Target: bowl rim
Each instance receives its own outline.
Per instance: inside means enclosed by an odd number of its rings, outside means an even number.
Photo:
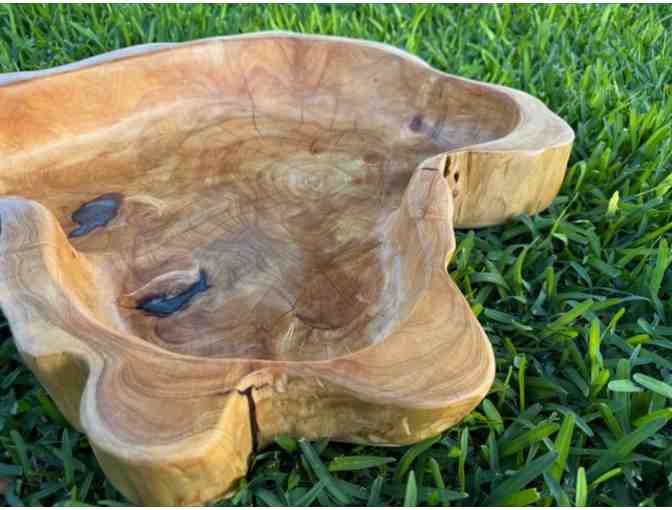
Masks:
[[[558,116],[537,98],[525,92],[506,86],[463,77],[443,71],[433,66],[419,56],[387,43],[364,39],[333,35],[309,34],[278,30],[269,30],[249,33],[215,36],[180,42],[162,42],[134,45],[106,52],[70,63],[39,70],[0,73],[0,88],[18,83],[76,71],[112,62],[140,57],[181,47],[189,47],[231,41],[261,39],[296,39],[334,43],[343,43],[356,46],[373,48],[389,53],[413,63],[444,78],[462,82],[502,96],[503,101],[511,102],[518,113],[517,121],[507,134],[489,141],[461,147],[450,152],[464,151],[479,152],[497,151],[536,152],[573,143],[575,136],[574,131],[565,120]],[[542,148],[537,143],[531,149],[517,146],[511,136],[529,135],[527,126],[533,113],[537,115],[543,115],[560,133],[552,143],[545,143]]]

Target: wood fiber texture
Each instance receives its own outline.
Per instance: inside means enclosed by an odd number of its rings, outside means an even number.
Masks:
[[[9,321],[20,353],[70,421],[86,433],[107,476],[132,502],[177,505],[204,503],[227,492],[246,471],[249,455],[279,434],[387,445],[411,443],[440,432],[458,421],[486,395],[494,376],[494,357],[487,337],[445,269],[455,248],[453,228],[490,225],[545,208],[560,188],[573,138],[572,130],[538,100],[518,91],[445,75],[410,55],[380,44],[336,38],[265,33],[175,45],[152,45],[124,50],[51,71],[0,76],[0,304]]]

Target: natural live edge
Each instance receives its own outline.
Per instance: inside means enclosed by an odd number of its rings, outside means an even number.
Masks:
[[[455,247],[453,227],[498,224],[521,212],[534,212],[547,206],[560,188],[573,138],[571,128],[536,99],[522,92],[445,75],[413,56],[379,43],[283,33],[263,33],[184,43],[130,48],[52,70],[0,76],[0,301],[22,356],[72,424],[87,434],[106,475],[131,501],[148,504],[200,504],[227,493],[247,470],[248,456],[280,434],[385,445],[408,444],[439,433],[462,418],[485,396],[495,375],[493,353],[485,334],[445,269]]]
[[[545,209],[559,191],[566,169],[574,139],[574,131],[564,120],[549,110],[540,100],[522,91],[499,85],[487,84],[487,88],[509,102],[515,111],[516,125],[506,136],[485,142],[462,147],[453,151],[464,166],[468,184],[462,183],[462,187],[474,193],[464,193],[456,203],[455,228],[469,228],[495,225],[522,213],[532,213]],[[181,43],[156,43],[134,46],[112,51],[76,62],[44,70],[0,74],[0,86],[76,71],[83,68],[169,50],[174,48],[212,43],[267,38],[288,38],[337,42],[375,48],[395,55],[431,70],[435,75],[458,80],[464,83],[485,87],[483,83],[449,74],[431,67],[417,56],[385,43],[332,36],[305,35],[281,31],[263,31],[255,33],[217,37]],[[417,132],[424,122],[420,113],[412,117],[409,128]],[[525,182],[533,189],[523,190],[514,186],[520,182]],[[485,188],[494,194],[493,198],[479,196]],[[491,205],[479,207],[479,201]],[[509,199],[502,199],[508,193]]]

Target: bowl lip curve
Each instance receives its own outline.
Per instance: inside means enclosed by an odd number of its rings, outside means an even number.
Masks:
[[[562,133],[555,142],[536,149],[511,148],[511,150],[533,153],[573,143],[575,136],[574,131],[567,122],[536,97],[523,91],[502,85],[481,81],[452,74],[436,68],[417,55],[387,43],[373,40],[333,35],[311,34],[279,30],[268,30],[255,32],[214,36],[179,42],[163,42],[140,44],[117,49],[58,66],[37,70],[0,73],[0,88],[61,74],[63,74],[122,60],[128,60],[138,57],[184,47],[257,39],[298,39],[336,43],[344,43],[354,46],[374,48],[388,53],[415,64],[441,77],[475,86],[482,90],[486,90],[514,108],[517,116],[514,124],[507,133],[495,139],[454,149],[446,152],[508,152],[505,147],[489,147],[493,144],[500,144],[516,132],[526,121],[522,103],[517,98],[531,100],[542,106],[543,114],[553,121],[560,129]]]

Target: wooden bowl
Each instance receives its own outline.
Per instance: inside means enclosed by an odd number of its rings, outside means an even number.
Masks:
[[[47,71],[0,76],[0,301],[22,356],[73,425],[86,433],[106,474],[125,496],[135,503],[180,505],[205,502],[226,493],[247,470],[249,455],[279,434],[385,445],[408,444],[438,433],[461,419],[484,397],[494,378],[494,355],[484,332],[445,269],[455,247],[453,229],[502,223],[515,214],[545,209],[560,187],[573,138],[572,129],[538,100],[522,92],[450,76],[397,49],[370,42],[282,33],[264,33],[175,44],[139,46]]]

